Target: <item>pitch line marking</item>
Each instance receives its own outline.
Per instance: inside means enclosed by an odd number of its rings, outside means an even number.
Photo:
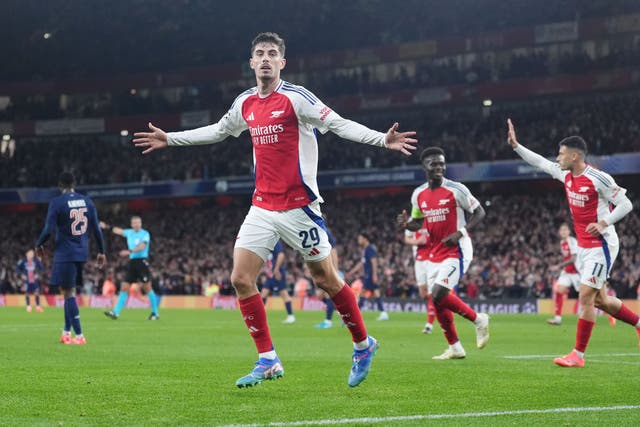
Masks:
[[[497,356],[500,358],[516,360],[537,359],[543,359],[559,357],[559,354],[549,354],[547,355],[517,355]],[[598,354],[591,354],[587,353],[586,356],[587,358],[592,357],[639,357],[640,353],[620,353]]]
[[[607,360],[591,359],[589,358],[587,359],[589,363],[600,363],[613,364],[620,365],[618,364],[632,365],[636,366],[640,365],[640,361],[636,362],[632,362],[615,360]]]
[[[358,423],[375,424],[394,422],[422,420],[454,419],[459,418],[473,418],[516,415],[539,414],[573,413],[578,412],[598,412],[611,411],[640,410],[640,405],[618,405],[620,406],[602,407],[573,407],[542,409],[519,410],[505,411],[479,412],[452,414],[432,414],[401,416],[377,417],[337,419],[312,420],[285,422],[256,423],[252,424],[236,424],[224,425],[220,427],[289,427],[319,425],[329,425]]]

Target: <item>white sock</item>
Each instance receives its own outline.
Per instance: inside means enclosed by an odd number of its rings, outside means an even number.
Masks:
[[[71,333],[70,331],[66,331],[64,329],[62,334],[65,335],[70,335]]]
[[[369,346],[369,340],[368,338],[364,340],[356,343],[354,343],[354,348],[357,350],[364,350],[368,348]]]
[[[272,350],[267,352],[261,353],[259,353],[259,358],[264,358],[270,360],[274,360],[277,356],[275,350]]]
[[[558,322],[561,322],[562,318],[560,315],[555,315],[554,320]]]
[[[582,359],[584,359],[584,352],[581,352],[575,349],[574,348],[575,353]]]

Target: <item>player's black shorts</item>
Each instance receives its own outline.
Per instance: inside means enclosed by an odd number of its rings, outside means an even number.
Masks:
[[[151,278],[148,261],[142,258],[140,259],[130,259],[127,272],[125,279],[126,283],[144,283],[149,282]]]

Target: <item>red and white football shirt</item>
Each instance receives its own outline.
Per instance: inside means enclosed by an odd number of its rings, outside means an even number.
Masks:
[[[442,185],[434,189],[429,188],[428,182],[415,189],[412,196],[412,218],[425,218],[423,227],[427,230],[429,237],[424,253],[428,261],[437,263],[450,258],[463,259],[470,262],[473,256],[473,252],[470,238],[466,235],[460,239],[458,246],[450,247],[442,243],[443,239],[466,225],[465,211],[471,213],[479,206],[479,202],[464,185],[444,178]]]
[[[342,117],[333,111],[305,88],[281,80],[273,93],[263,97],[259,96],[257,88],[250,89],[238,96],[227,113],[218,123],[189,131],[168,133],[168,145],[193,145],[219,142],[230,136],[239,136],[245,129],[250,131],[253,148],[255,186],[253,205],[272,211],[288,210],[305,206],[316,200],[321,201],[317,183],[318,150],[315,129],[324,134],[330,130],[343,138],[362,143],[385,147],[385,135]]]
[[[595,237],[585,231],[588,223],[596,223],[611,211],[610,203],[616,205],[623,200],[626,190],[618,186],[610,175],[596,169],[589,165],[581,175],[575,177],[570,173],[565,173],[564,179],[565,191],[574,222],[574,227],[579,247],[586,248],[602,247],[603,242],[600,237]],[[614,226],[610,225],[602,232],[602,237],[606,240],[618,240]]]
[[[420,245],[412,245],[412,252],[414,257],[417,261],[421,261],[428,260],[428,247],[425,243]],[[426,228],[422,228],[414,232],[405,229],[405,235],[419,239],[424,236],[428,240],[429,234]]]
[[[561,240],[561,244],[560,244],[563,261],[567,261],[573,257],[571,256],[577,255],[578,250],[578,246],[577,241],[574,237],[570,236],[566,240]],[[563,270],[569,274],[579,274],[573,262],[564,266]]]
[[[613,223],[605,228],[599,237],[595,237],[585,231],[588,224],[597,222],[606,217],[611,211],[611,205],[618,205],[626,200],[626,189],[619,187],[610,175],[589,165],[585,169],[579,176],[574,176],[568,171],[562,170],[558,163],[552,162],[520,145],[514,149],[526,162],[541,169],[556,179],[564,183],[565,191],[573,219],[574,227],[579,247],[584,249],[601,247],[611,243],[618,245],[618,239]]]

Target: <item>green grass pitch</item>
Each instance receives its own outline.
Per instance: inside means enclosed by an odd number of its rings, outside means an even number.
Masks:
[[[87,426],[207,426],[279,423],[283,426],[307,424],[325,419],[325,424],[399,426],[437,425],[536,426],[640,426],[640,354],[635,330],[625,324],[611,328],[605,318],[599,319],[589,347],[585,369],[556,368],[550,357],[533,356],[566,354],[574,343],[576,317],[565,317],[563,327],[546,326],[544,316],[492,316],[490,343],[484,350],[476,350],[473,325],[458,316],[456,322],[468,359],[456,361],[434,361],[431,357],[444,351],[446,344],[438,326],[432,335],[422,335],[423,315],[392,313],[389,322],[375,322],[376,313],[365,313],[370,333],[381,342],[368,379],[354,390],[346,386],[352,348],[347,330],[338,326],[325,331],[312,328],[322,317],[322,312],[298,312],[295,325],[283,325],[284,312],[270,312],[271,329],[276,348],[285,368],[285,377],[247,389],[236,389],[234,380],[250,371],[257,355],[238,311],[164,310],[160,322],[146,321],[147,311],[126,309],[116,322],[105,317],[100,310],[80,309],[88,345],[66,346],[58,342],[62,321],[62,309],[49,308],[43,313],[26,313],[23,308],[0,307],[0,426]],[[507,411],[543,410],[561,408],[558,412],[500,413]],[[443,418],[408,418],[443,414]],[[504,357],[520,355],[532,357],[519,359]]]

